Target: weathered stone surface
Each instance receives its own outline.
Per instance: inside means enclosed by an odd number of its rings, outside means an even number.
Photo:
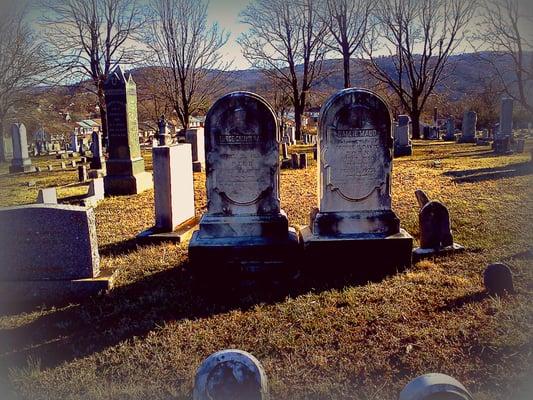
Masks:
[[[211,355],[203,361],[196,373],[193,395],[193,400],[267,400],[269,396],[267,378],[263,368],[259,361],[255,357],[248,353],[240,350],[223,350]]]
[[[288,159],[288,147],[287,143],[282,143],[282,159]]]
[[[299,158],[298,153],[292,153],[291,156],[291,164],[293,169],[298,169],[299,167],[299,162],[300,162]]]
[[[412,154],[411,131],[411,121],[409,115],[398,115],[398,124],[394,130],[394,156],[397,157]]]
[[[76,206],[44,204],[33,204],[24,206],[11,207],[0,209],[0,258],[2,262],[0,269],[0,280],[8,281],[31,280],[64,280],[90,278],[97,276],[99,272],[99,259],[95,223],[94,210]]]
[[[56,189],[57,188],[53,187],[52,188],[48,188],[40,189],[39,190],[37,198],[36,203],[41,204],[57,204],[57,196]]]
[[[400,228],[400,222],[391,208],[391,182],[393,138],[391,132],[391,117],[387,106],[378,96],[368,90],[352,88],[343,90],[332,96],[324,105],[320,113],[318,153],[319,157],[319,202],[318,213],[314,213],[309,228],[301,229],[301,235],[309,262],[319,265],[335,254],[340,260],[344,254],[352,265],[356,264],[349,254],[357,248],[357,259],[372,268],[390,271],[410,266],[412,246],[412,237]],[[374,257],[378,246],[381,254],[387,254],[386,258]],[[381,265],[367,262],[371,260],[378,260]]]
[[[112,195],[123,195],[139,193],[152,187],[153,183],[151,174],[145,171],[144,161],[141,155],[138,131],[136,85],[130,74],[124,74],[118,66],[110,75],[104,85],[106,105],[109,159],[106,163],[107,173],[104,182],[106,193]]]
[[[216,254],[219,261],[235,262],[240,264],[253,263],[264,264],[266,254],[270,265],[282,264],[286,255],[272,251],[272,246],[289,247],[297,243],[294,233],[289,234],[287,217],[280,208],[279,189],[279,147],[276,118],[274,113],[266,101],[253,93],[243,92],[235,92],[224,96],[215,102],[207,114],[205,128],[206,150],[206,185],[208,202],[207,211],[200,220],[200,229],[194,233],[189,246],[189,255],[191,260],[207,264],[207,259]],[[267,251],[258,251],[259,246]]]
[[[485,287],[488,293],[501,295],[501,294],[514,292],[514,288],[512,271],[506,264],[502,263],[496,263],[488,265],[483,274],[483,278]]]
[[[509,98],[502,98],[501,100],[500,117],[500,121],[498,135],[507,135],[511,136],[513,132],[512,133],[513,125],[513,99]]]
[[[4,162],[11,161],[13,157],[13,150],[12,141],[11,137],[6,137],[2,134],[1,136],[0,134],[0,162]]]
[[[477,113],[473,111],[466,111],[463,116],[462,129],[462,133],[458,141],[461,143],[474,143],[476,140],[476,136],[475,138],[477,119]]]
[[[191,144],[178,144],[170,146],[160,146],[152,148],[153,160],[155,199],[156,228],[161,231],[171,232],[181,224],[194,217],[195,213],[191,149]]]
[[[516,139],[515,142],[515,149],[516,153],[522,153],[524,152],[525,140],[526,139]]]
[[[455,379],[447,375],[438,373],[430,373],[418,377],[409,382],[400,393],[399,400],[473,400],[473,398],[466,388],[459,382]]]
[[[171,144],[171,137],[168,126],[167,122],[165,119],[164,115],[162,115],[159,120],[158,123],[158,133],[157,137],[158,145],[161,146],[167,146]]]
[[[420,246],[413,251],[415,258],[420,258],[440,253],[446,253],[464,250],[463,246],[453,242],[453,237],[451,229],[451,223],[448,209],[441,203],[437,201],[430,201],[427,195],[421,190],[416,190],[415,193],[420,209],[419,215],[420,237]]]
[[[104,182],[102,177],[95,177],[89,182],[89,186],[87,195],[83,199],[83,205],[88,206],[95,207],[98,203],[100,201],[104,199],[105,195]]]
[[[11,164],[9,168],[10,173],[21,172],[33,172],[36,170],[32,165],[28,152],[26,129],[24,124],[12,124],[11,131],[12,144],[13,152],[13,156],[11,160]]]
[[[85,182],[88,178],[87,169],[86,165],[80,165],[77,167],[78,173],[78,178],[79,182]]]
[[[307,167],[307,153],[300,153],[299,156],[299,168],[304,169],[308,168]]]

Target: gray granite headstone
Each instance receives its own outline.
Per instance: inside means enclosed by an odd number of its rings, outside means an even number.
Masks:
[[[512,135],[513,123],[513,99],[509,98],[501,98],[500,118],[499,131],[499,135]]]
[[[290,248],[296,241],[295,233],[289,230],[287,217],[280,208],[279,187],[279,145],[277,132],[278,126],[274,112],[265,100],[255,94],[247,92],[233,92],[218,99],[210,109],[206,117],[205,134],[207,209],[200,221],[200,229],[194,233],[189,246],[189,254],[192,261],[220,254],[219,260],[227,259],[238,260],[240,265],[266,265],[266,256],[270,265],[283,261],[285,250],[275,251],[282,245],[284,250]]]
[[[411,131],[411,118],[407,115],[398,115],[398,124],[395,128],[394,137],[394,155],[395,157],[412,154]]]
[[[454,118],[452,117],[448,117],[446,123],[446,133],[444,137],[444,140],[451,141],[451,140],[455,140],[455,127]]]
[[[13,155],[9,169],[10,173],[19,172],[32,172],[36,170],[32,165],[28,152],[26,129],[23,123],[17,123],[12,125],[11,130],[12,137]]]
[[[193,400],[267,400],[269,396],[267,378],[263,368],[260,363],[255,357],[248,353],[240,350],[223,350],[211,355],[202,362],[196,373],[193,394]]]
[[[92,141],[91,142],[91,149],[92,155],[90,163],[90,168],[95,170],[99,170],[106,171],[105,158],[103,151],[102,140],[102,134],[98,131],[94,131],[91,136]]]
[[[477,118],[477,113],[474,111],[466,111],[463,116],[462,129],[462,133],[459,139],[459,142],[464,143],[471,143],[475,142],[476,138],[475,136],[476,132]]]
[[[350,88],[336,93],[324,104],[320,113],[318,152],[318,212],[311,214],[310,225],[300,230],[307,261],[318,268],[330,262],[333,252],[338,263],[349,268],[365,267],[360,269],[361,274],[384,275],[411,265],[412,237],[400,227],[400,221],[392,210],[391,183],[393,142],[390,112],[385,102],[373,92],[364,89]],[[352,254],[357,254],[356,261]]]
[[[194,172],[201,172],[205,165],[205,137],[204,128],[195,128],[187,129],[185,133],[185,138],[187,143],[191,144],[192,158],[192,166]]]

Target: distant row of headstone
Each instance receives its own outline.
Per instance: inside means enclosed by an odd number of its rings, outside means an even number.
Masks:
[[[477,135],[477,112],[470,110],[464,112],[461,131],[456,130],[453,117],[447,117],[445,128],[445,133],[441,136],[438,128],[425,127],[424,138],[429,139],[442,139],[446,141],[456,141],[459,143],[476,143],[480,145],[490,145],[492,140],[494,151],[499,154],[506,154],[511,152],[511,145],[514,141],[513,134],[513,123],[512,119],[513,107],[513,100],[509,98],[502,98],[501,102],[500,119],[498,128],[493,138],[489,137],[488,131],[484,131],[481,135]],[[399,115],[394,130],[394,156],[398,157],[412,154],[411,129],[411,118],[407,115]],[[523,143],[518,139],[516,146],[517,152],[523,152]]]
[[[203,361],[196,371],[194,382],[193,400],[268,400],[270,396],[267,376],[259,360],[249,353],[241,350],[229,349],[213,353]],[[461,383],[452,377],[439,373],[430,373],[418,377],[410,381],[399,393],[398,400],[473,400],[472,395]]]

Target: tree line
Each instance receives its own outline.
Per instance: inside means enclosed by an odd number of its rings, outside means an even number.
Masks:
[[[467,46],[477,51],[479,65],[492,70],[499,89],[531,114],[533,106],[529,93],[533,80],[533,57],[527,53],[533,47],[533,33],[524,28],[532,19],[516,0],[378,0],[252,0],[238,16],[247,29],[237,41],[246,60],[265,75],[265,83],[278,110],[293,110],[298,138],[302,128],[302,116],[316,87],[332,73],[324,64],[327,57],[342,59],[343,87],[351,87],[354,74],[370,76],[383,96],[396,102],[401,112],[409,114],[413,123],[413,136],[418,139],[420,117],[439,87],[453,71],[451,56]],[[22,103],[28,102],[28,89],[41,83],[90,82],[85,88],[94,92],[106,134],[103,84],[113,69],[120,63],[129,67],[150,66],[158,71],[145,83],[149,88],[140,104],[150,104],[154,120],[162,113],[174,113],[184,128],[188,127],[190,116],[207,108],[210,102],[224,91],[231,77],[231,62],[224,61],[223,51],[230,34],[207,19],[208,4],[207,0],[150,0],[148,4],[132,0],[41,0],[42,13],[36,33],[17,4],[2,14],[0,32],[0,129]],[[356,57],[364,60],[362,70],[353,71],[351,61]],[[511,59],[511,63],[498,63],[495,55]],[[394,61],[392,69],[383,62],[386,56]]]

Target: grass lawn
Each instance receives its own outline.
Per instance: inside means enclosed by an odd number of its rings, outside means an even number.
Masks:
[[[478,400],[497,399],[526,399],[532,392],[533,309],[532,234],[531,156],[527,153],[496,157],[489,148],[466,144],[415,141],[414,156],[395,159],[393,175],[393,207],[406,230],[418,238],[418,206],[413,192],[419,188],[449,207],[455,239],[468,249],[463,253],[419,262],[407,271],[377,282],[353,282],[338,280],[314,282],[301,277],[287,288],[281,285],[206,292],[195,288],[188,266],[187,244],[138,245],[133,238],[154,223],[153,190],[134,196],[105,198],[96,209],[98,239],[102,266],[120,270],[115,288],[109,295],[60,307],[43,306],[16,310],[2,309],[0,316],[0,399],[190,399],[195,370],[206,356],[223,348],[238,348],[254,354],[265,367],[273,399],[396,399],[400,390],[410,379],[427,372],[444,372],[460,380]],[[0,166],[0,206],[33,202],[40,187],[59,186],[58,198],[84,193],[85,186],[76,185],[76,169],[59,170],[60,160],[39,158],[36,165],[54,164],[54,171],[12,176],[6,175],[7,165]],[[310,209],[316,205],[317,171],[310,147],[297,146],[298,151],[310,151],[308,170],[281,170],[281,202],[292,226],[306,225]],[[499,298],[485,296],[481,274],[487,263],[505,261],[514,271],[516,294]],[[195,173],[196,207],[199,214],[206,206],[204,173]],[[150,169],[150,155],[144,154]]]

